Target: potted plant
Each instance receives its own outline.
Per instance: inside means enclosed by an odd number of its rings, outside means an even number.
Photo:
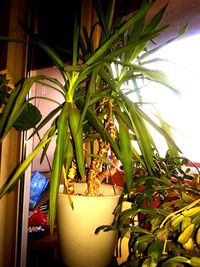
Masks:
[[[200,209],[199,200],[200,191],[199,184],[199,180],[200,174],[198,169],[195,165],[191,165],[195,171],[188,167],[189,160],[183,157],[175,157],[168,153],[164,158],[156,154],[154,160],[156,171],[155,176],[151,176],[139,166],[140,171],[135,175],[134,184],[134,190],[131,194],[124,196],[124,201],[128,201],[130,207],[121,213],[117,222],[112,225],[119,229],[119,241],[118,252],[120,255],[121,246],[128,233],[128,254],[127,258],[120,266],[174,266],[199,266],[200,261],[199,252],[200,224],[199,213]]]
[[[78,196],[83,202],[83,198],[92,201],[98,198],[103,199],[101,188],[106,177],[111,176],[117,171],[120,164],[122,165],[125,178],[125,192],[132,192],[134,167],[135,161],[148,171],[149,175],[153,175],[155,171],[154,158],[154,152],[156,148],[156,143],[149,131],[146,122],[150,123],[157,131],[164,136],[175,155],[178,149],[166,128],[157,123],[143,111],[139,96],[140,87],[136,84],[138,80],[148,79],[165,85],[176,92],[176,90],[161,71],[145,68],[145,57],[157,50],[160,46],[148,49],[148,44],[167,27],[158,27],[165,12],[166,5],[147,23],[146,19],[152,4],[150,0],[141,4],[137,11],[134,11],[128,19],[114,17],[114,1],[109,1],[107,11],[103,12],[101,1],[95,0],[95,4],[102,32],[98,47],[94,49],[91,42],[96,23],[90,34],[84,31],[85,43],[79,33],[79,25],[76,20],[74,28],[73,50],[71,65],[66,65],[54,50],[43,42],[34,40],[34,43],[43,49],[53,61],[63,79],[63,83],[55,78],[42,75],[24,79],[18,83],[14,91],[10,96],[0,120],[0,138],[3,139],[9,130],[13,126],[27,104],[30,100],[26,99],[27,94],[34,83],[39,83],[57,90],[61,96],[61,101],[55,109],[37,125],[31,137],[44,127],[49,120],[53,120],[50,126],[33,151],[20,165],[0,190],[0,198],[7,194],[20,178],[39,151],[43,148],[42,160],[52,139],[56,138],[50,183],[50,203],[49,214],[50,228],[52,232],[55,223],[58,197],[63,198],[59,192],[61,177],[64,181],[67,198],[65,205],[69,204],[71,212],[86,213],[89,203],[78,211],[76,200],[75,181],[81,184],[86,183],[84,191],[86,196]],[[127,95],[132,91],[138,97],[136,101],[132,101]],[[88,260],[93,267],[98,265],[91,262],[93,251],[89,251]],[[101,262],[99,266],[108,265],[112,258],[112,254],[105,262]],[[84,231],[81,227],[82,220],[76,217],[77,227]],[[126,85],[132,81],[132,89],[125,90]],[[76,260],[80,256],[80,250],[74,250],[78,254],[72,257]],[[80,236],[75,236],[80,249]],[[59,219],[63,216],[63,210],[57,214]],[[112,214],[110,221],[105,224],[111,224],[114,217]],[[112,211],[117,204],[109,205]],[[99,226],[106,223],[98,221]],[[135,144],[139,146],[139,151],[135,148]],[[88,263],[84,253],[84,262]],[[75,266],[77,263],[65,263]],[[185,31],[181,30],[177,37]],[[110,245],[113,254],[114,247]]]

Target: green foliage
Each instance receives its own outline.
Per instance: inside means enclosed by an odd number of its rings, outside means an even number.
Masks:
[[[2,107],[7,104],[10,94],[10,93],[12,89],[9,85],[9,80],[6,76],[6,74],[2,73],[0,73],[0,108],[4,108]]]
[[[119,250],[121,241],[125,236],[129,236],[129,255],[126,262],[122,263],[121,266],[133,266],[137,263],[138,267],[147,265],[147,257],[149,266],[189,266],[186,264],[191,264],[191,259],[198,256],[200,252],[199,242],[200,238],[200,221],[199,217],[200,203],[199,196],[200,198],[199,173],[193,175],[189,170],[184,171],[185,166],[188,162],[187,158],[175,157],[168,152],[165,158],[154,156],[154,163],[156,172],[154,176],[150,176],[141,166],[137,166],[138,170],[135,172],[134,185],[134,189],[132,193],[124,196],[124,201],[131,202],[131,208],[120,213],[118,219],[114,225],[119,229]],[[199,259],[194,258],[194,262],[198,261]]]
[[[10,111],[14,107],[10,105],[10,102],[13,106],[13,100],[16,99],[12,97],[15,95],[16,96],[15,86],[12,83],[10,79],[7,74],[7,71],[4,71],[0,72],[0,106],[1,112],[0,117],[2,116],[1,121],[2,119],[1,126],[2,134],[0,135],[4,135],[3,130],[4,132],[3,126],[2,128],[3,122],[2,124],[3,120],[5,122],[4,126],[7,123],[5,114],[11,115]],[[25,131],[35,127],[39,122],[41,120],[42,116],[38,108],[33,105],[32,104],[25,101],[23,106],[18,110],[17,115],[13,124],[11,124],[11,127],[14,126],[16,130],[21,131]],[[4,111],[6,113],[3,115]]]
[[[25,131],[35,127],[40,121],[42,117],[42,116],[39,110],[35,106],[30,103],[26,103],[21,113],[16,121],[13,125],[14,126],[16,130],[21,131]]]
[[[0,141],[4,138],[8,132],[17,122],[26,102],[27,95],[33,84],[41,84],[59,92],[61,99],[56,108],[44,119],[35,128],[33,135],[45,126],[50,119],[54,118],[50,127],[38,145],[19,167],[0,190],[0,197],[6,194],[19,179],[39,151],[43,148],[42,161],[52,139],[56,137],[56,145],[53,158],[50,191],[50,226],[52,231],[55,222],[58,187],[60,181],[62,169],[65,165],[68,170],[73,158],[67,156],[68,149],[76,162],[81,181],[87,181],[85,174],[85,162],[86,156],[82,144],[87,140],[91,140],[91,148],[99,137],[109,144],[117,159],[122,162],[126,177],[126,184],[125,189],[130,192],[134,190],[131,185],[135,182],[132,177],[136,171],[135,164],[141,166],[144,171],[148,173],[149,178],[144,182],[146,186],[144,199],[137,194],[135,196],[139,202],[152,197],[155,190],[153,184],[157,170],[159,166],[154,164],[155,151],[159,154],[156,144],[147,127],[147,122],[151,124],[167,141],[176,152],[177,148],[168,130],[163,127],[164,123],[157,123],[142,111],[142,103],[131,101],[123,87],[131,81],[136,86],[129,91],[137,93],[137,81],[146,79],[163,84],[174,92],[178,91],[168,80],[163,72],[147,68],[142,61],[146,55],[151,54],[157,48],[148,49],[148,44],[167,27],[159,27],[159,23],[164,15],[166,6],[161,9],[147,25],[145,22],[149,11],[152,6],[152,1],[143,1],[140,7],[135,14],[126,20],[120,18],[114,19],[115,1],[109,0],[108,9],[104,14],[100,0],[94,0],[99,18],[99,24],[102,29],[99,45],[95,50],[92,38],[96,25],[92,26],[92,30],[89,34],[84,28],[84,36],[80,36],[80,26],[75,21],[73,46],[72,65],[66,65],[54,49],[41,41],[30,41],[41,48],[51,59],[60,72],[63,79],[63,83],[53,77],[41,76],[30,77],[20,81],[8,100],[3,114],[0,120]],[[114,122],[118,120],[118,126],[112,126],[116,133],[115,139],[108,130],[105,121],[106,114],[112,115]],[[160,174],[157,178],[158,186],[163,194],[169,186]],[[146,208],[145,213],[156,213]],[[125,156],[126,151],[130,151],[128,157]],[[50,104],[56,100],[48,99]],[[139,151],[135,148],[134,144],[138,145]],[[9,39],[1,37],[4,41]],[[11,38],[10,40],[17,41]]]

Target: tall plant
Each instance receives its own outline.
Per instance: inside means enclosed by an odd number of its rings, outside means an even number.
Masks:
[[[100,0],[94,1],[99,19],[98,23],[102,30],[98,46],[95,50],[91,40],[95,24],[90,34],[84,28],[84,36],[80,36],[79,32],[80,28],[78,22],[75,23],[74,32],[72,64],[67,66],[54,50],[42,41],[35,42],[50,57],[61,74],[64,82],[62,84],[57,78],[42,75],[23,79],[16,87],[10,97],[0,121],[0,141],[4,138],[23,110],[28,101],[26,97],[33,84],[38,83],[54,89],[60,93],[60,102],[56,108],[51,111],[49,115],[38,124],[32,136],[45,126],[49,120],[53,119],[51,125],[32,152],[20,165],[3,186],[0,191],[0,197],[6,194],[20,178],[39,151],[43,148],[42,161],[51,141],[55,138],[56,142],[53,159],[50,183],[50,202],[49,217],[52,230],[56,215],[56,204],[60,179],[63,173],[67,194],[74,194],[73,184],[75,180],[88,183],[87,195],[97,195],[100,184],[109,173],[113,174],[117,169],[119,161],[123,166],[126,179],[126,191],[132,191],[134,168],[133,162],[138,161],[152,176],[156,170],[153,160],[153,151],[157,150],[155,142],[148,129],[146,122],[150,123],[156,130],[162,134],[171,145],[177,149],[169,133],[142,111],[142,103],[132,101],[128,96],[126,91],[122,89],[124,85],[131,81],[134,86],[129,90],[137,93],[137,80],[148,79],[165,85],[173,91],[177,91],[161,71],[147,68],[142,62],[149,54],[156,51],[160,46],[148,50],[148,44],[164,30],[167,26],[159,27],[160,22],[165,13],[166,5],[147,23],[147,16],[153,1],[143,1],[139,9],[126,20],[120,18],[114,19],[115,0],[109,1],[107,10],[104,14]],[[92,151],[86,151],[85,146],[88,141]],[[88,157],[92,159],[90,165],[86,167],[86,161]],[[138,143],[139,151],[135,148],[134,143]]]

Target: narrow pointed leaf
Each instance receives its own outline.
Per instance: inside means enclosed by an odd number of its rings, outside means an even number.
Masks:
[[[95,91],[96,85],[97,76],[98,68],[97,69],[95,68],[92,72],[91,78],[88,85],[86,96],[84,102],[84,106],[82,111],[80,120],[79,125],[79,127],[82,127],[82,124],[87,110],[90,104],[91,96],[92,98],[92,93]]]
[[[61,59],[54,50],[55,49],[53,49],[49,46],[44,43],[45,42],[39,41],[38,44],[45,52],[52,60],[55,64],[57,67],[62,69],[64,66],[64,64],[62,60]]]
[[[42,129],[51,119],[53,119],[54,116],[62,109],[62,105],[59,106],[49,113],[42,121],[35,129],[31,135],[30,134],[29,139]]]
[[[46,144],[43,148],[42,153],[40,159],[40,163],[41,165],[45,157],[47,157],[47,153],[50,143],[50,142]],[[48,138],[56,134],[56,128],[55,121],[54,121],[51,126],[51,130],[49,131]],[[37,134],[38,135],[39,135],[38,131]]]
[[[21,177],[21,176],[32,162],[34,158],[38,153],[45,145],[46,144],[55,136],[51,136],[51,137],[46,139],[48,132],[44,137],[41,142],[39,142],[35,149],[31,152],[31,153],[20,165],[15,172],[13,176],[12,175],[0,190],[0,198],[8,192],[12,186],[16,184],[16,183]]]
[[[122,166],[123,164],[123,169],[125,173],[126,181],[127,188],[130,193],[132,186],[133,182],[132,157],[131,142],[128,129],[121,119],[119,118],[121,117],[117,117],[117,120],[119,124],[119,144],[121,156]]]
[[[138,111],[144,119],[155,129],[164,137],[169,144],[174,147],[177,151],[181,152],[180,150],[173,139],[168,132],[168,131],[170,127],[168,129],[167,127],[167,123],[163,121],[161,117],[159,115],[159,119],[161,122],[162,127],[161,127],[154,122],[151,118],[138,107],[137,108]]]
[[[112,147],[113,150],[116,156],[116,157],[120,158],[120,152],[118,147],[102,123],[102,122],[98,116],[88,108],[87,112],[86,113],[86,117],[88,121],[100,134],[104,140],[108,140],[108,141]],[[80,108],[83,107],[83,101],[82,103],[81,99],[77,99],[76,103]]]
[[[65,170],[67,174],[68,172],[68,171],[74,157],[74,153],[72,144],[70,138],[70,133],[68,133],[67,136],[67,141],[66,139],[67,145],[66,153],[65,164]]]
[[[53,229],[55,221],[56,215],[56,210],[58,191],[60,179],[61,178],[62,168],[64,161],[66,146],[66,137],[68,122],[67,124],[68,119],[68,115],[69,109],[67,103],[65,103],[63,107],[62,111],[58,118],[57,125],[58,131],[57,135],[56,146],[53,158],[52,169],[52,171],[50,183],[50,196],[49,217],[50,229],[53,234]]]
[[[37,81],[37,83],[48,88],[50,88],[58,92],[64,96],[62,97],[65,97],[65,93],[68,91],[66,89],[60,81],[56,78],[50,77],[43,75],[42,74],[43,80],[41,80]],[[45,82],[47,81],[51,82],[49,83]]]
[[[85,176],[85,166],[84,159],[83,140],[83,129],[81,124],[80,126],[81,113],[79,109],[77,108],[76,104],[72,103],[68,103],[69,105],[70,114],[69,119],[69,123],[70,129],[72,136],[75,148],[75,152],[76,160],[79,172],[81,176],[82,181],[85,182],[86,177]]]
[[[136,15],[132,17],[117,30],[102,46],[98,49],[94,55],[90,57],[90,59],[85,63],[89,65],[93,63],[103,55],[111,46],[115,40],[131,26],[145,14],[150,7],[152,5],[147,4],[146,6],[139,11]]]
[[[78,48],[79,32],[78,16],[77,12],[76,11],[75,18],[74,27],[73,42],[73,53],[72,64],[74,67],[77,63],[78,55]]]
[[[173,42],[178,38],[186,33],[188,29],[188,24],[187,24],[182,28],[181,28],[180,32],[174,37],[168,40],[163,43],[162,42],[159,46],[158,44],[155,48],[151,48],[153,49],[147,51],[147,52],[140,56],[140,61],[144,59],[144,58],[154,54],[155,53],[166,46],[167,45]]]
[[[122,64],[120,65],[125,66],[130,68],[132,67],[134,71],[140,73],[146,78],[157,83],[158,83],[162,84],[166,86],[170,89],[176,94],[180,94],[178,90],[176,89],[175,85],[172,84],[169,80],[165,73],[162,71],[155,69],[154,70],[143,67],[144,66],[129,63],[120,61],[115,61],[115,63]]]
[[[153,149],[150,135],[148,130],[144,122],[139,115],[134,105],[128,98],[124,96],[124,100],[126,104],[131,116],[132,124],[137,140],[139,147],[144,158],[144,161],[147,167],[150,174],[152,174],[152,170],[154,170],[153,153],[152,154]]]
[[[136,47],[140,47],[140,46],[144,48],[144,43],[146,43],[154,38],[159,35],[159,33],[167,26],[163,26],[161,29],[157,29],[153,31],[149,34],[146,34],[139,39],[140,40],[135,40],[128,43],[124,46],[114,50],[113,52],[108,53],[108,55],[104,57],[104,61],[108,60],[111,61],[114,59],[118,58],[116,57],[122,57],[120,56],[124,53],[130,52],[131,48],[132,50]],[[132,55],[126,60],[130,63],[133,60],[135,59],[136,55],[140,54],[139,53],[140,50],[141,52],[141,48],[139,51],[138,49],[138,53],[135,53],[135,56],[132,56]]]
[[[168,5],[168,2],[160,11],[156,13],[147,25],[144,30],[143,34],[144,34],[148,33],[157,28],[157,26],[158,26],[162,19],[165,14],[166,9]]]

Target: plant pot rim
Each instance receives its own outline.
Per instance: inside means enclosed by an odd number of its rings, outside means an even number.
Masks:
[[[70,195],[70,198],[89,198],[87,199],[96,198],[110,198],[117,197],[118,199],[119,195],[121,195],[123,191],[123,187],[118,186],[109,184],[101,184],[100,189],[100,194],[97,196],[87,196],[83,193],[85,192],[87,187],[87,183],[75,183],[75,187],[80,187],[76,190],[75,188],[75,193],[77,190],[81,190],[84,192],[80,193],[78,192],[74,195]],[[64,190],[64,186],[62,183],[59,188],[59,196],[68,196],[68,194],[63,192]],[[102,195],[101,190],[105,191],[103,190],[108,189],[109,189],[110,193],[104,192]]]

